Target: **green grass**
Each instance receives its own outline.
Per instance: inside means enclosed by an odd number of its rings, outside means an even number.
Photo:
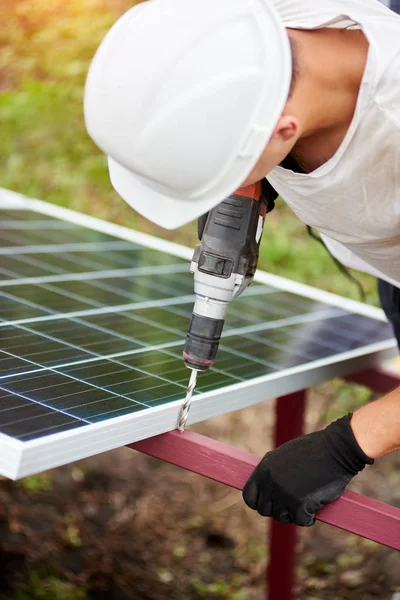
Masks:
[[[52,488],[52,476],[48,473],[43,473],[35,475],[29,476],[23,479],[21,482],[23,486],[26,491],[34,493],[38,492],[47,491]]]
[[[0,32],[1,75],[0,116],[1,137],[0,152],[0,185],[34,197],[110,220],[192,246],[196,243],[196,229],[194,223],[175,232],[167,232],[153,226],[139,217],[113,191],[110,185],[104,157],[91,141],[85,131],[82,110],[83,85],[90,60],[101,38],[117,17],[134,3],[123,0],[73,0],[67,3],[57,0],[5,0],[5,15],[10,26]],[[344,295],[359,299],[357,288],[341,274],[329,256],[319,244],[308,238],[305,228],[283,203],[279,202],[274,212],[267,217],[259,264],[260,268]],[[377,299],[374,278],[357,274],[363,284],[369,301],[375,303]]]
[[[61,580],[56,577],[52,577],[42,578],[39,574],[32,572],[27,579],[22,589],[17,592],[12,598],[7,597],[7,600],[88,600],[86,593],[78,587],[70,583]]]

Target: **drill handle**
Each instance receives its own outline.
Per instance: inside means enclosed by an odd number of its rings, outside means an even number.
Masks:
[[[278,194],[269,182],[265,178],[260,181],[244,188],[239,188],[234,195],[249,197],[264,204],[266,208],[266,214],[272,211],[275,206],[275,201],[278,196]],[[198,218],[197,228],[198,234],[198,239],[201,241],[206,223],[210,212],[208,212]]]

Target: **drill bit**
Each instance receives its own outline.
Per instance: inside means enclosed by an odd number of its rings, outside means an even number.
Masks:
[[[190,408],[191,401],[192,397],[196,384],[198,371],[193,369],[192,368],[187,390],[186,397],[181,409],[178,424],[178,428],[181,433],[185,430],[186,425]]]

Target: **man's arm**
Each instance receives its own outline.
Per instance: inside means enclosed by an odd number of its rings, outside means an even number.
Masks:
[[[243,491],[243,497],[247,505],[264,516],[271,516],[280,522],[293,523],[303,526],[311,526],[315,521],[315,511],[339,497],[353,477],[368,464],[373,464],[375,459],[400,448],[400,387],[386,396],[336,421],[323,430],[299,437],[266,454],[248,480]]]
[[[381,457],[394,451],[400,449],[400,388],[398,388],[384,397],[361,408],[354,413],[351,422],[351,427],[358,443],[365,453],[373,459]]]

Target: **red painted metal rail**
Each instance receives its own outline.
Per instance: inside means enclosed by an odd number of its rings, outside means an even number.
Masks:
[[[259,457],[193,432],[187,431],[182,434],[176,431],[131,444],[129,447],[237,489],[242,489],[248,477],[259,461]],[[335,502],[318,511],[316,519],[400,551],[400,509],[388,505],[355,493],[347,491]],[[270,532],[270,560],[268,572],[267,597],[271,600],[291,600],[294,580],[296,538],[298,529],[293,525],[282,524],[272,521]],[[275,446],[302,434],[305,403],[305,392],[301,391],[278,399],[276,406]],[[347,376],[348,380],[365,385],[380,393],[387,393],[400,384],[400,377],[378,369]]]
[[[129,447],[237,489],[242,489],[247,479],[261,458],[190,431],[180,434],[175,431],[130,445]],[[342,497],[332,504],[321,509],[317,514],[317,520],[333,525],[388,546],[395,549],[400,550],[400,510],[385,504],[352,492],[345,492]]]

